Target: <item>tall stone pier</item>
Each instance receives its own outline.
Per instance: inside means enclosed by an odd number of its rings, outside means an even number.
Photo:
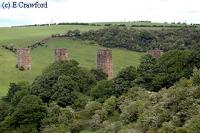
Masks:
[[[63,48],[59,48],[55,49],[55,61],[63,61],[68,60],[68,54],[67,49]]]
[[[113,66],[112,59],[112,50],[110,49],[99,49],[97,53],[97,69],[99,69],[104,70],[102,71],[108,74],[108,79],[112,79],[113,75],[113,71],[112,66]]]
[[[17,56],[17,63],[16,67],[20,69],[21,70],[30,70],[31,68],[31,64],[30,49],[28,48],[19,48],[21,49],[17,49],[17,54],[16,52]]]
[[[163,50],[150,50],[149,49],[148,54],[155,58],[158,58],[162,56],[163,52]]]

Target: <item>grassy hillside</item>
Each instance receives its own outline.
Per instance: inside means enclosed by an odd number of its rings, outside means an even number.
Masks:
[[[53,34],[60,33],[65,33],[69,30],[73,30],[78,29],[81,31],[87,31],[91,29],[98,29],[104,27],[102,26],[88,26],[70,25],[56,25],[58,26],[52,25],[54,26],[40,26],[24,27],[20,27],[4,28],[0,28],[0,45],[3,44],[12,44],[18,47],[23,47],[32,44],[37,41],[41,40],[44,38],[49,36]]]
[[[95,68],[96,64],[96,54],[97,50],[100,46],[96,44],[96,45],[89,44],[88,42],[78,41],[63,39],[57,39],[59,40],[55,40],[48,43],[48,48],[44,47],[35,49],[31,51],[32,65],[32,70],[30,71],[20,71],[15,68],[16,62],[16,56],[12,53],[8,51],[1,49],[0,50],[0,75],[4,75],[5,76],[0,76],[0,96],[2,96],[6,94],[8,87],[9,83],[23,80],[27,80],[31,82],[37,75],[41,74],[42,70],[47,66],[54,61],[54,49],[57,48],[67,48],[69,51],[69,58],[77,60],[80,64],[82,66],[89,68]],[[140,63],[139,62],[140,57],[145,53],[140,53],[119,49],[113,49],[113,60],[114,74],[116,75],[118,71],[127,66],[131,65],[136,66]]]

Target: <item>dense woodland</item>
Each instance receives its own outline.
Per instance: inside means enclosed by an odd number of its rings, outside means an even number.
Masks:
[[[38,76],[31,85],[25,81],[17,83],[11,83],[9,89],[8,94],[0,101],[0,132],[5,133],[64,133],[68,132],[77,133],[82,131],[99,132],[112,132],[116,133],[119,132],[126,133],[130,131],[138,133],[199,133],[200,125],[200,69],[200,54],[199,50],[173,50],[166,53],[161,57],[157,59],[147,55],[142,58],[140,66],[136,68],[132,66],[125,68],[112,80],[107,80],[107,75],[100,70],[90,70],[80,67],[78,62],[74,60],[58,62],[53,63],[43,71],[42,75]]]
[[[200,30],[197,28],[186,27],[178,28],[167,29],[157,30],[146,30],[130,28],[117,26],[110,26],[110,27],[98,30],[91,30],[87,32],[80,33],[80,31],[78,30],[70,31],[65,35],[74,39],[89,40],[96,42],[101,45],[107,47],[113,48],[116,47],[121,48],[125,48],[130,50],[142,52],[153,49],[161,49],[165,51],[177,49],[183,50],[186,49],[191,49],[189,50],[195,49],[200,47]]]

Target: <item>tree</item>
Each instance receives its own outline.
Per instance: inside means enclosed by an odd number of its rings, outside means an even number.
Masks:
[[[75,97],[74,91],[75,92],[80,92],[86,94],[90,92],[90,88],[96,84],[95,76],[88,70],[80,67],[78,66],[78,62],[74,61],[75,60],[71,60],[69,61],[64,61],[56,62],[52,64],[47,68],[44,70],[43,74],[35,79],[32,85],[32,89],[31,90],[32,94],[36,95],[41,97],[44,102],[49,102],[53,100],[58,100],[60,104],[60,105],[64,106],[72,104]]]
[[[40,123],[42,119],[46,116],[46,108],[44,104],[40,98],[36,96],[32,95],[28,95],[22,98],[22,99],[17,106],[16,109],[11,116],[11,126],[18,127],[28,125],[33,125],[36,129],[38,132],[40,128]]]
[[[76,95],[75,92],[78,91],[78,86],[76,82],[72,80],[69,76],[61,75],[58,79],[57,83],[54,84],[53,88],[55,91],[53,95],[51,97],[52,100],[57,101],[60,106],[64,107],[68,105],[72,105],[73,104],[75,99],[76,99]]]

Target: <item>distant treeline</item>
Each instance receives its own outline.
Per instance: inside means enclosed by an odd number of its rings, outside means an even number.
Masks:
[[[163,23],[154,23],[150,21],[128,21],[130,22],[125,22],[117,23],[113,22],[112,24],[112,22],[108,23],[90,23],[74,22],[69,23],[71,22],[54,23],[40,24],[27,25],[17,26],[11,26],[14,27],[22,27],[39,26],[43,26],[60,25],[75,25],[96,26],[116,26],[127,27],[125,26],[132,27],[170,27],[174,28],[179,27],[198,27],[200,24],[193,24],[187,25],[189,24],[179,22],[177,23],[174,22],[170,23],[165,22]]]
[[[131,28],[114,26],[106,28],[97,30],[92,30],[85,32],[82,33],[78,30],[70,31],[65,35],[68,37],[84,40],[87,40],[94,41],[100,45],[104,46],[105,47],[114,48],[116,47],[121,48],[125,48],[129,50],[137,51],[142,52],[153,49],[161,49],[165,51],[176,49],[181,49],[179,50],[188,49],[196,49],[200,47],[200,30],[195,28],[185,27],[180,28],[176,29],[172,29],[150,30],[144,30]]]
[[[25,27],[38,26],[45,26],[58,25],[84,25],[82,26],[86,25],[84,26],[90,26],[88,25],[93,26],[102,26],[100,24],[96,24],[84,23],[80,23],[76,22],[72,23],[62,22],[63,23],[58,23],[44,24],[36,24],[30,25],[16,26],[11,26],[14,27]]]

